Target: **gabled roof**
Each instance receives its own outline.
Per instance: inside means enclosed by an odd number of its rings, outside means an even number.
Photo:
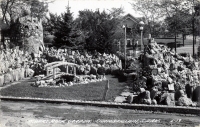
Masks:
[[[122,21],[122,22],[128,19],[130,19],[135,22],[138,23],[139,23],[138,19],[137,19],[132,15],[129,13],[127,15],[123,16]]]

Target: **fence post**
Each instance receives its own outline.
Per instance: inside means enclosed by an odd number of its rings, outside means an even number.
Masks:
[[[102,100],[105,101],[109,88],[109,80],[107,80],[107,84],[105,86],[104,92]]]

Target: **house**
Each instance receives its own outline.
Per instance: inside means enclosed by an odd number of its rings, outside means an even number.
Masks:
[[[137,40],[140,35],[138,34],[139,22],[140,20],[137,18],[136,18],[130,14],[126,14],[128,15],[123,16],[120,23],[120,27],[122,28],[122,26],[126,26],[126,41],[127,43],[126,42],[127,55],[132,55],[138,46],[139,45],[140,45]],[[120,48],[125,49],[123,48],[124,46],[124,41],[122,41],[121,44],[122,47]],[[125,31],[123,31],[123,35],[125,32]],[[134,46],[138,45],[137,46],[137,47]],[[123,53],[123,50],[122,51]]]

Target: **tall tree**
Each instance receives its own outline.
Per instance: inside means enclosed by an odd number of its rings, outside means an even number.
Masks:
[[[185,38],[187,34],[191,34],[193,30],[192,24],[193,24],[194,16],[195,15],[194,10],[194,5],[195,5],[200,2],[197,0],[165,0],[161,0],[159,7],[166,11],[164,11],[164,15],[166,16],[166,20],[169,26],[169,28],[170,30],[175,32],[175,34],[181,33],[183,36],[183,45],[184,43],[184,38]],[[194,30],[195,32],[196,30],[196,29]]]
[[[121,13],[116,14],[111,11],[111,13],[108,13],[104,11],[100,12],[99,10],[94,11],[88,10],[82,10],[84,11],[79,11],[79,16],[76,20],[77,23],[82,33],[84,33],[85,41],[85,48],[89,50],[95,49],[100,52],[108,52],[112,51],[112,45],[114,38],[115,33],[117,28],[119,24],[120,23],[118,18],[117,18]]]
[[[55,33],[54,31],[55,39],[55,46],[59,47],[63,45],[74,47],[77,47],[78,45],[76,39],[78,36],[79,38],[79,33],[77,32],[76,25],[74,22],[72,12],[71,14],[70,9],[68,5],[66,8],[66,12],[62,13],[60,16],[56,17],[56,23],[54,20]]]
[[[141,14],[142,17],[144,17],[145,22],[147,25],[149,29],[149,31],[152,35],[154,27],[157,21],[159,21],[163,16],[163,12],[162,12],[163,10],[158,6],[160,3],[160,1],[158,0],[134,0],[131,4],[134,10],[140,14]]]

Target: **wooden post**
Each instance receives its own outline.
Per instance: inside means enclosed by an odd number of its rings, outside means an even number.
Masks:
[[[50,75],[49,74],[49,67],[47,67],[46,70],[46,76]]]
[[[28,75],[28,70],[29,68],[27,64],[26,63],[25,61],[25,67],[24,65],[25,69],[25,76],[27,79]]]
[[[107,84],[105,86],[104,92],[102,100],[105,101],[109,88],[109,80],[107,80]]]
[[[57,78],[56,77],[56,72],[54,67],[53,69],[53,79]]]
[[[66,72],[68,75],[68,64],[66,67]]]
[[[76,66],[74,66],[74,74],[76,77]]]

